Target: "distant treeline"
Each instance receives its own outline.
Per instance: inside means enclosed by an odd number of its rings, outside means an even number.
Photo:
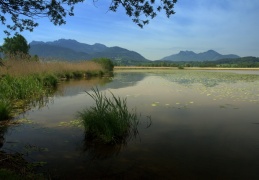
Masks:
[[[222,59],[214,61],[188,61],[190,62],[182,61],[175,62],[173,61],[162,61],[160,60],[156,61],[144,62],[136,64],[134,64],[138,66],[157,67],[180,67],[178,66],[185,67],[233,67],[244,68],[255,67],[259,67],[259,58],[250,56],[248,57],[237,58],[227,59]]]

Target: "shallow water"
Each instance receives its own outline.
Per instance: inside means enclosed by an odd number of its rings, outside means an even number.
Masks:
[[[50,174],[53,178],[68,179],[157,179],[258,179],[259,157],[259,76],[253,75],[222,72],[183,71],[179,70],[171,71],[158,71],[117,72],[113,78],[73,81],[60,84],[59,89],[46,106],[40,109],[34,108],[17,118],[22,120],[22,124],[9,128],[5,134],[5,142],[1,150],[12,152],[22,152],[29,161],[46,162],[42,170]],[[94,85],[98,85],[99,89],[106,92],[109,97],[109,90],[117,96],[127,97],[128,105],[131,109],[136,108],[141,120],[138,137],[123,145],[111,146],[92,146],[84,140],[84,130],[76,120],[76,113],[86,107],[92,106],[93,102],[85,92],[90,90]],[[147,116],[151,116],[152,125],[147,129],[148,120]]]

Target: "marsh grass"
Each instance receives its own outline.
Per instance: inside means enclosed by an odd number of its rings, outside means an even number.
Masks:
[[[70,77],[76,76],[79,74],[85,74],[86,72],[90,72],[103,71],[103,67],[99,64],[91,61],[85,61],[76,63],[62,62],[42,62],[36,61],[20,60],[10,59],[5,61],[4,62],[4,66],[0,66],[0,77],[5,75],[8,74],[12,76],[18,76],[18,77],[22,76],[35,75],[35,74],[39,75],[50,74],[54,74],[59,77],[61,77],[72,76]]]
[[[109,98],[103,93],[99,92],[98,88],[92,88],[92,93],[86,92],[95,102],[95,106],[86,109],[78,113],[79,118],[82,119],[85,128],[86,136],[87,140],[101,142],[105,144],[115,144],[122,143],[134,136],[138,135],[137,125],[138,127],[139,121],[135,111],[129,112],[126,99],[121,98],[116,96],[110,92],[113,97]]]

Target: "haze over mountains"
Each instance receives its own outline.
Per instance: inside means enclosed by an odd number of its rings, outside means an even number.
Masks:
[[[77,61],[80,60],[89,60],[95,58],[100,58],[102,57],[109,58],[118,63],[126,64],[130,64],[138,62],[148,62],[148,60],[140,54],[134,51],[131,51],[121,47],[116,46],[114,47],[108,47],[102,44],[98,43],[91,45],[83,43],[77,42],[76,40],[66,39],[60,39],[52,42],[32,41],[30,44],[30,55],[37,55],[42,58],[57,60]],[[181,51],[177,54],[175,54],[165,57],[160,60],[165,61],[212,61],[221,59],[232,58],[239,58],[239,56],[231,54],[227,55],[223,55],[213,50],[208,50],[210,51],[199,53],[195,53],[192,51]]]

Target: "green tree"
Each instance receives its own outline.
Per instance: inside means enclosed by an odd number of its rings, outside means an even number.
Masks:
[[[102,65],[104,69],[108,71],[112,71],[114,67],[114,65],[112,61],[110,59],[106,58],[98,58],[91,60],[97,63]]]
[[[1,48],[1,51],[6,55],[11,54],[16,55],[20,53],[27,54],[28,54],[30,48],[26,40],[22,35],[16,34],[14,37],[10,38],[9,37],[5,38],[4,39],[4,43]]]
[[[0,0],[0,20],[4,26],[8,29],[14,31],[20,31],[27,30],[32,31],[39,24],[35,20],[35,18],[40,18],[47,17],[56,25],[61,25],[66,23],[65,18],[67,15],[72,16],[74,15],[74,8],[76,4],[84,2],[86,0]],[[132,18],[133,22],[142,27],[146,24],[157,15],[157,12],[164,10],[168,18],[175,13],[173,9],[175,4],[178,0],[116,0],[112,0],[109,9],[111,11],[116,12],[120,6],[124,8],[127,15]],[[10,17],[12,24],[7,24],[7,17]],[[10,35],[10,31],[6,30],[4,32],[8,35]],[[96,0],[92,1],[96,3]]]

